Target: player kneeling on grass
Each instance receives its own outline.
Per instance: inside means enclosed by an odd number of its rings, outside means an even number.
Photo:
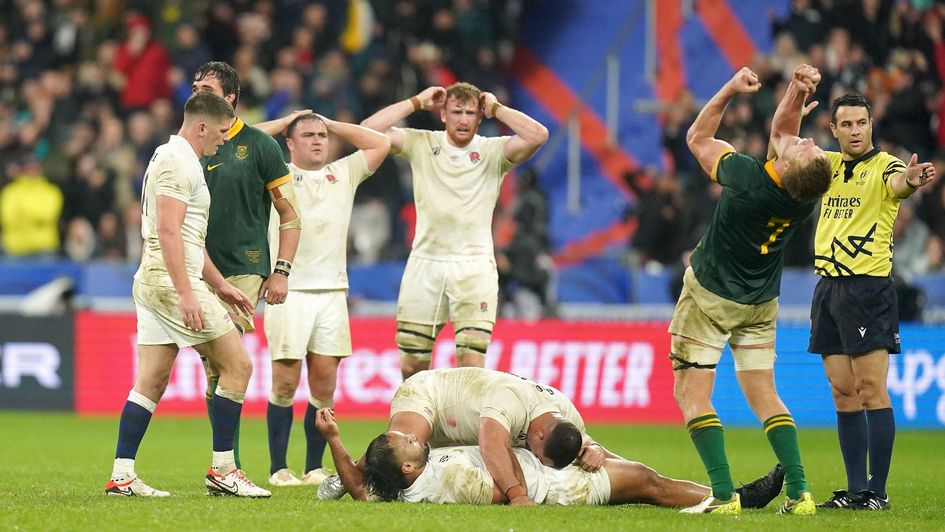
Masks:
[[[137,477],[134,467],[135,458],[153,413],[165,390],[179,349],[191,346],[220,370],[219,383],[212,398],[213,434],[212,464],[204,480],[210,494],[246,497],[270,497],[270,492],[255,485],[236,465],[234,455],[234,437],[240,417],[244,395],[252,370],[252,364],[225,308],[211,292],[211,287],[221,300],[249,314],[254,310],[248,296],[226,282],[207,255],[205,245],[210,199],[199,157],[213,155],[227,138],[235,113],[227,101],[211,93],[201,92],[193,95],[185,104],[183,124],[178,134],[156,150],[146,170],[142,190],[142,232],[144,248],[141,264],[134,277],[133,292],[137,315],[138,371],[135,384],[121,413],[117,449],[112,474],[104,489],[107,495],[167,497],[170,493],[150,487]]]
[[[520,468],[516,473],[518,483],[503,491],[490,475],[480,448],[473,446],[444,447],[431,450],[429,445],[420,441],[413,435],[392,431],[383,433],[370,443],[365,457],[364,482],[372,500],[438,503],[503,504],[522,493],[536,503],[551,505],[595,505],[639,503],[671,507],[682,507],[696,504],[711,493],[711,488],[688,481],[667,478],[641,463],[615,458],[606,458],[602,468],[590,472],[575,464],[556,469],[545,465],[531,452],[523,448],[512,448]],[[783,482],[783,470],[777,465],[769,474],[739,489],[743,501],[755,507],[764,507],[780,493]],[[340,439],[340,431],[330,410],[321,410],[316,421],[317,427],[327,438],[337,467],[341,470],[349,457]]]

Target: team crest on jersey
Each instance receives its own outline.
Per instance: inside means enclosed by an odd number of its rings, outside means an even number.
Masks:
[[[236,157],[240,160],[244,160],[248,155],[248,145],[237,145],[235,152]]]
[[[474,151],[469,153],[469,157],[471,162],[474,164],[478,164],[480,161],[480,154],[476,151]]]
[[[483,301],[482,303],[481,301],[480,308],[481,312],[487,312],[488,310],[488,303]]]
[[[334,175],[330,174],[326,174],[326,179],[329,183],[334,184],[337,182],[337,178]]]

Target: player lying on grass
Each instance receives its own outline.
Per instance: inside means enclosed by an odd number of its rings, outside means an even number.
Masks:
[[[551,387],[507,373],[475,367],[425,370],[407,379],[396,391],[391,401],[389,430],[415,435],[421,443],[437,447],[461,445],[478,445],[489,473],[505,492],[519,484],[513,473],[518,466],[513,447],[524,447],[530,451],[545,465],[561,468],[577,460],[583,468],[593,471],[602,468],[605,458],[621,458],[610,453],[585,434],[583,420],[572,402],[561,392]],[[345,481],[344,486],[338,476],[329,477],[319,486],[318,496],[324,499],[339,498],[348,490],[355,499],[366,498],[361,479],[362,464],[352,463],[344,470],[339,470]],[[515,505],[534,504],[523,491],[515,490],[511,503]]]
[[[490,475],[480,448],[472,446],[442,447],[433,450],[414,435],[393,431],[381,434],[370,443],[364,461],[363,481],[371,500],[438,503],[503,504],[523,493],[535,503],[553,505],[593,505],[639,503],[671,507],[683,507],[696,504],[711,493],[711,489],[693,482],[665,477],[642,463],[607,457],[602,467],[594,471],[588,471],[574,464],[558,469],[543,465],[533,453],[519,447],[513,450],[520,467],[514,472],[518,482],[511,488],[503,490]],[[780,493],[783,482],[783,471],[779,465],[765,476],[739,489],[743,507],[764,507]],[[327,439],[337,470],[342,471],[350,469],[352,462],[340,438],[340,431],[330,410],[320,410],[315,424]]]

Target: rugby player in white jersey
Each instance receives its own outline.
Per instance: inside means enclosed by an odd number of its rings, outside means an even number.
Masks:
[[[548,139],[548,131],[544,126],[521,112],[500,104],[494,95],[466,83],[457,83],[447,88],[431,86],[415,96],[388,106],[363,121],[362,125],[387,134],[391,139],[391,152],[408,160],[411,166],[417,217],[416,234],[402,280],[398,301],[396,343],[400,352],[403,379],[429,367],[435,339],[447,320],[452,320],[455,332],[457,366],[483,367],[496,318],[498,280],[492,236],[492,218],[503,178],[514,167],[530,158]],[[445,132],[393,127],[419,109],[438,112],[445,126]],[[484,137],[476,134],[483,118],[495,118],[512,130],[512,136]]]
[[[348,228],[357,187],[379,167],[389,151],[390,139],[385,135],[361,126],[332,120],[310,112],[300,112],[282,119],[258,125],[259,129],[271,134],[285,130],[296,197],[303,223],[293,266],[276,264],[275,274],[288,275],[289,292],[283,305],[267,305],[265,311],[265,330],[272,360],[272,384],[267,413],[271,466],[269,483],[276,486],[319,484],[327,476],[321,466],[326,441],[314,426],[317,410],[332,407],[338,364],[352,352],[347,303],[348,283],[346,265]],[[287,467],[286,457],[293,414],[292,404],[300,379],[303,359],[307,366],[309,400],[304,420],[306,439],[306,462],[301,479]],[[358,150],[334,162],[329,162],[329,145],[332,135],[351,144]],[[269,231],[274,257],[278,243],[278,218],[271,215]]]
[[[408,502],[487,504],[501,504],[509,502],[509,498],[494,480],[479,446],[457,446],[432,449],[411,434],[389,432],[381,435],[371,442],[365,460],[364,482],[368,493],[367,500],[397,500]],[[593,505],[639,503],[670,507],[684,507],[696,504],[711,492],[711,488],[690,481],[673,479],[663,476],[642,463],[607,457],[602,468],[590,472],[575,464],[558,469],[546,466],[534,454],[523,448],[514,448],[514,453],[521,468],[516,473],[528,498],[540,504],[557,505]],[[764,507],[780,493],[783,482],[783,470],[777,465],[769,474],[739,489],[740,497],[754,508]],[[317,419],[317,427],[328,438],[336,464],[341,468],[349,458],[340,438],[340,433],[331,411],[324,410]]]
[[[557,389],[510,374],[482,368],[466,367],[423,371],[406,380],[396,391],[391,401],[389,430],[414,435],[422,443],[436,447],[460,445],[478,445],[494,479],[515,506],[533,504],[514,474],[518,465],[512,447],[526,447],[546,465],[561,468],[577,459],[582,467],[589,470],[599,469],[607,458],[620,458],[602,447],[586,434],[583,420],[571,401]],[[356,498],[363,498],[366,493],[362,485],[363,460],[356,464],[352,461],[338,469],[339,477],[331,477],[320,486],[319,498],[338,498],[347,490]]]
[[[250,359],[221,300],[245,313],[252,313],[252,303],[244,293],[226,282],[207,255],[205,245],[210,202],[210,196],[199,158],[214,154],[225,141],[235,113],[228,101],[211,93],[199,92],[191,96],[185,104],[183,123],[177,135],[156,149],[146,170],[142,190],[142,234],[144,242],[141,264],[134,277],[133,294],[137,314],[138,370],[135,383],[121,412],[117,449],[111,477],[104,488],[107,495],[166,497],[168,492],[152,488],[138,478],[134,468],[136,455],[153,413],[165,390],[179,349],[190,345],[219,369],[220,379],[212,399],[213,427],[213,450],[211,466],[204,479],[209,494],[248,497],[270,497],[270,492],[255,485],[236,465],[234,455],[234,437],[252,368]]]

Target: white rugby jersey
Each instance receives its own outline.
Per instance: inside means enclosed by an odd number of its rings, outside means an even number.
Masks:
[[[205,247],[210,201],[210,195],[198,156],[187,140],[177,135],[171,135],[169,141],[156,149],[146,169],[142,186],[142,236],[144,240],[141,263],[134,277],[143,284],[169,287],[173,285],[163,258],[157,232],[157,196],[167,196],[184,202],[187,206],[181,229],[184,248],[184,260],[187,274],[192,283],[200,282],[204,265]]]
[[[416,233],[411,252],[414,256],[438,259],[449,259],[473,256],[493,256],[492,224],[493,214],[503,178],[515,165],[503,155],[504,143],[511,137],[484,137],[476,135],[468,145],[462,148],[454,147],[448,142],[446,132],[403,128],[404,139],[402,151],[398,155],[407,159],[411,166],[417,217]]]
[[[368,170],[366,158],[361,150],[350,155],[328,164],[319,170],[303,170],[290,163],[288,167],[293,177],[294,188],[300,210],[302,228],[299,242],[288,283],[291,290],[313,290],[348,289],[346,266],[348,229],[357,187],[373,173]],[[273,262],[278,257],[279,216],[274,207],[270,216],[269,232],[270,252]]]
[[[431,371],[429,384],[435,407],[430,446],[478,445],[478,425],[480,417],[493,418],[509,431],[512,447],[524,447],[528,424],[540,415],[550,412],[555,412],[574,424],[584,435],[585,429],[583,420],[571,401],[561,391],[534,381],[503,372],[479,368],[447,368]]]
[[[492,502],[494,481],[487,469],[479,448],[475,446],[463,446],[436,449],[432,450],[427,465],[411,486],[401,492],[401,501],[410,502],[488,504]],[[517,447],[513,451],[522,469],[529,498],[537,503],[543,502],[548,492],[548,483],[543,473],[543,466],[531,452]]]

